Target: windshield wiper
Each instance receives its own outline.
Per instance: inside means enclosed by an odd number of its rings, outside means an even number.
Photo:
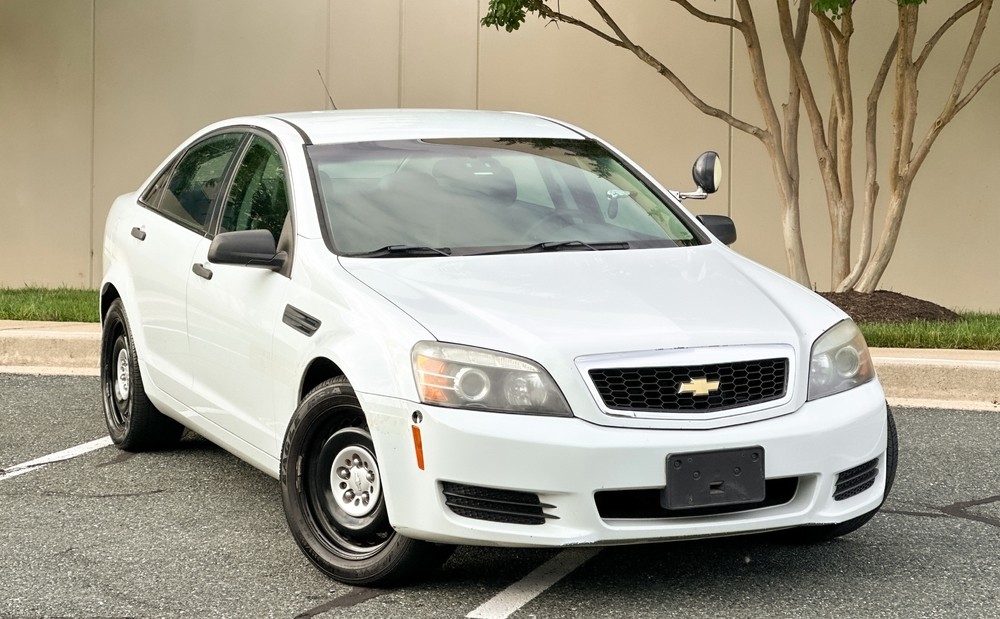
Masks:
[[[450,248],[436,248],[425,246],[400,245],[388,245],[371,251],[355,253],[346,253],[341,255],[349,257],[369,257],[373,258],[382,257],[430,256],[450,256],[452,252]]]
[[[599,242],[586,243],[578,240],[571,240],[569,241],[553,241],[543,242],[528,246],[482,253],[481,255],[506,254],[517,253],[532,253],[556,251],[573,251],[586,250],[593,251],[630,249],[630,245],[627,241]]]

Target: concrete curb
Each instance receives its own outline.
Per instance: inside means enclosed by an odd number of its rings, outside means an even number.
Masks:
[[[82,368],[97,368],[100,345],[100,325],[93,323],[44,323],[34,322],[0,321],[0,366]]]
[[[1000,412],[1000,351],[900,349],[875,349],[871,350],[873,360],[890,404],[909,407],[951,408]],[[95,323],[56,323],[17,321],[0,321],[0,373],[13,373],[55,375],[98,375],[98,356],[100,345],[100,325]]]
[[[952,404],[954,408],[1000,411],[1000,351],[938,350],[912,349],[872,349],[873,362],[890,402],[904,400],[919,406],[921,402],[928,406],[938,408],[942,402]]]

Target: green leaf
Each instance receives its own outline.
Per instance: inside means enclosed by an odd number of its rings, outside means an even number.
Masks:
[[[841,17],[844,10],[848,8],[856,2],[856,0],[812,0],[812,6],[814,11],[826,14],[835,19]],[[928,0],[897,0],[898,6],[921,4],[926,3]]]
[[[508,33],[518,29],[525,22],[527,12],[537,13],[543,5],[543,0],[490,0],[487,12],[480,22],[483,27],[494,26],[499,29],[502,25]]]

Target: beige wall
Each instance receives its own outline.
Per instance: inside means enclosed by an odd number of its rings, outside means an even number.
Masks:
[[[513,34],[477,27],[488,0],[299,0],[290,4],[263,0],[174,0],[168,3],[127,0],[0,0],[0,135],[5,148],[0,149],[0,232],[0,286],[45,285],[96,286],[100,279],[100,240],[107,209],[115,195],[133,190],[178,142],[208,122],[235,115],[330,107],[317,71],[321,71],[338,107],[445,107],[525,110],[558,117],[583,126],[612,141],[669,186],[690,188],[689,164],[701,150],[717,149],[728,164],[725,189],[705,202],[687,203],[696,213],[730,213],[741,231],[737,250],[777,270],[785,271],[776,193],[765,153],[759,142],[695,111],[666,81],[628,54],[568,25],[546,25],[532,18]],[[917,180],[895,256],[881,286],[957,308],[1000,310],[1000,245],[991,238],[1000,228],[1000,114],[1000,77],[946,129]],[[701,27],[673,3],[608,0],[605,4],[637,42],[678,67],[679,75],[707,101],[759,124],[760,120],[741,41],[722,26]],[[810,142],[803,130],[803,223],[810,255],[810,276],[820,290],[830,286],[828,219]],[[969,27],[958,27],[944,42],[921,82],[923,131],[943,99]],[[880,57],[886,41],[865,31],[855,42],[858,83],[871,80],[862,58]],[[1000,60],[1000,17],[993,16],[973,76]],[[891,28],[894,16],[892,3],[860,3],[859,20],[878,22],[880,34]],[[925,32],[938,24],[950,3],[927,4],[922,13]],[[585,0],[561,0],[563,11],[592,19]],[[787,75],[771,71],[772,90],[778,97],[787,85]],[[765,35],[765,54],[780,60],[775,32]],[[730,3],[698,0],[704,10],[719,11]],[[773,23],[764,2],[758,9],[761,26]],[[809,62],[820,61],[819,49],[808,50]]]
[[[94,215],[91,205],[92,151],[93,16],[91,4],[69,0],[51,1],[43,12],[34,1],[0,2],[0,186],[0,285],[49,284],[63,283],[76,287],[92,285],[92,244],[89,233]]]

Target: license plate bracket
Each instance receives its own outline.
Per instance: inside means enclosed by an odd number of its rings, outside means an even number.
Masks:
[[[761,502],[765,499],[764,450],[761,446],[712,451],[671,454],[666,458],[667,484],[661,494],[661,503],[664,508],[678,510],[743,504]]]

